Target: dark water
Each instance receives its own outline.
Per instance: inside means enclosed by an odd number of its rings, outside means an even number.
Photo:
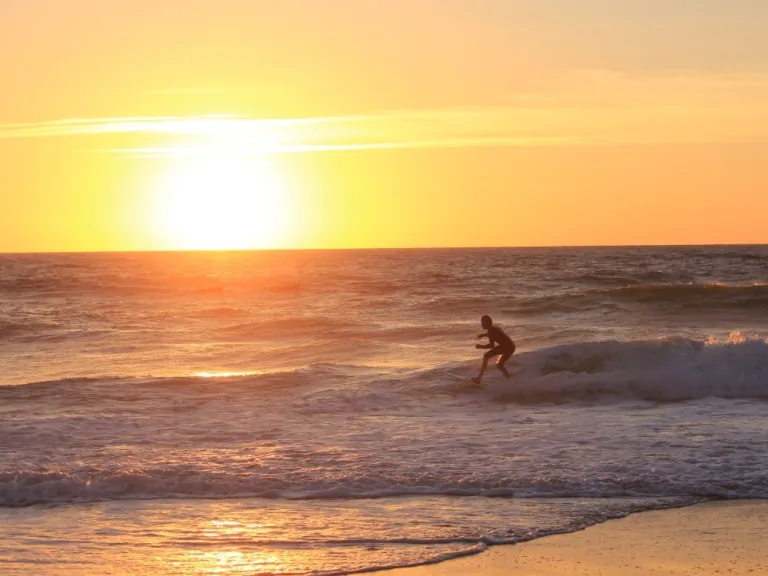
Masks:
[[[635,340],[675,336],[701,338],[726,336],[733,330],[762,333],[768,328],[768,247],[717,247],[683,248],[611,248],[367,251],[89,254],[0,256],[0,377],[5,385],[72,377],[185,375],[203,371],[268,371],[301,367],[317,363],[348,363],[368,365],[431,366],[475,355],[467,339],[476,330],[479,316],[488,312],[511,331],[519,346],[529,351],[557,344],[614,339]]]

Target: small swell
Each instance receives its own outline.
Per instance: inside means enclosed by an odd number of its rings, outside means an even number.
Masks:
[[[658,308],[670,312],[687,312],[706,313],[719,310],[744,311],[768,311],[768,283],[734,284],[712,283],[680,283],[658,284],[633,283],[624,279],[616,279],[617,287],[599,288],[562,294],[509,298],[501,304],[507,312],[514,314],[536,315],[543,314],[610,310],[619,309],[628,305],[639,305]]]
[[[288,471],[284,475],[258,472],[221,472],[180,467],[157,468],[108,469],[86,467],[76,470],[23,470],[0,472],[0,507],[22,507],[42,504],[91,502],[113,500],[173,499],[178,498],[213,499],[253,498],[299,500],[335,499],[367,499],[409,496],[430,496],[520,498],[600,498],[643,497],[683,499],[689,501],[711,498],[764,498],[768,496],[768,485],[756,493],[754,487],[742,491],[713,483],[687,485],[675,481],[661,482],[656,478],[647,482],[640,478],[607,478],[575,480],[535,480],[519,478],[477,478],[471,481],[456,475],[426,477],[422,474],[372,475],[362,478],[356,474],[342,475],[334,479],[293,477]]]
[[[668,303],[679,304],[685,307],[700,308],[709,307],[751,309],[768,309],[768,283],[755,283],[742,285],[736,284],[712,283],[678,283],[674,284],[643,284],[604,290],[600,292],[604,296],[617,299],[634,301],[640,303]]]
[[[269,320],[249,321],[232,324],[221,329],[222,333],[233,336],[252,338],[253,337],[268,338],[283,335],[288,331],[294,336],[322,334],[326,337],[330,335],[352,331],[358,331],[365,333],[376,329],[377,325],[373,324],[318,316],[309,316],[305,317],[292,317]]]
[[[17,322],[0,320],[0,340],[28,334],[38,331],[47,331],[59,329],[59,326],[55,324],[48,324],[24,322]]]
[[[614,286],[621,287],[657,283],[655,284],[665,283],[669,284],[693,282],[693,279],[687,276],[672,272],[653,270],[633,273],[626,270],[597,270],[572,277],[563,277],[562,280],[567,286],[575,282],[600,286]]]

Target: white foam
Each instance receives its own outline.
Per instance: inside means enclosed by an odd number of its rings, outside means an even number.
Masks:
[[[541,398],[547,400],[587,399],[593,397],[658,401],[678,401],[713,397],[737,399],[768,399],[768,342],[760,338],[747,338],[735,332],[728,341],[669,338],[645,341],[623,342],[619,341],[591,342],[558,346],[521,354],[513,358],[510,368],[515,374],[511,382],[494,382],[494,395],[508,400]],[[462,374],[469,376],[472,372],[472,366],[461,366]]]
[[[21,506],[38,503],[170,497],[320,500],[442,495],[530,498],[547,497],[622,497],[633,496],[738,498],[768,497],[764,412],[766,384],[767,342],[735,335],[726,342],[673,339],[637,342],[596,342],[553,347],[518,355],[522,373],[509,382],[492,372],[483,388],[446,377],[445,370],[469,373],[477,368],[466,362],[424,370],[318,365],[292,372],[221,378],[82,380],[1,389],[3,417],[0,421],[0,505]]]

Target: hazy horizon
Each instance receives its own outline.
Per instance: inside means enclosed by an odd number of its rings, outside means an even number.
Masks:
[[[172,253],[204,253],[227,252],[300,252],[323,251],[382,251],[421,250],[425,251],[434,250],[502,250],[509,249],[513,250],[522,249],[579,249],[644,248],[695,248],[718,247],[758,247],[767,246],[768,243],[713,243],[711,244],[648,244],[554,245],[482,246],[395,246],[361,247],[299,248],[291,247],[257,248],[173,249],[129,250],[90,250],[68,251],[49,251],[37,252],[33,251],[7,252],[0,252],[2,256],[25,255],[89,254]]]

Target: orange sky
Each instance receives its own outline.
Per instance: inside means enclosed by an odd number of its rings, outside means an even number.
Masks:
[[[725,243],[768,243],[768,37],[764,32],[768,5],[759,0],[626,0],[323,0],[162,0],[0,0],[0,195],[0,251],[141,250],[146,249]]]

